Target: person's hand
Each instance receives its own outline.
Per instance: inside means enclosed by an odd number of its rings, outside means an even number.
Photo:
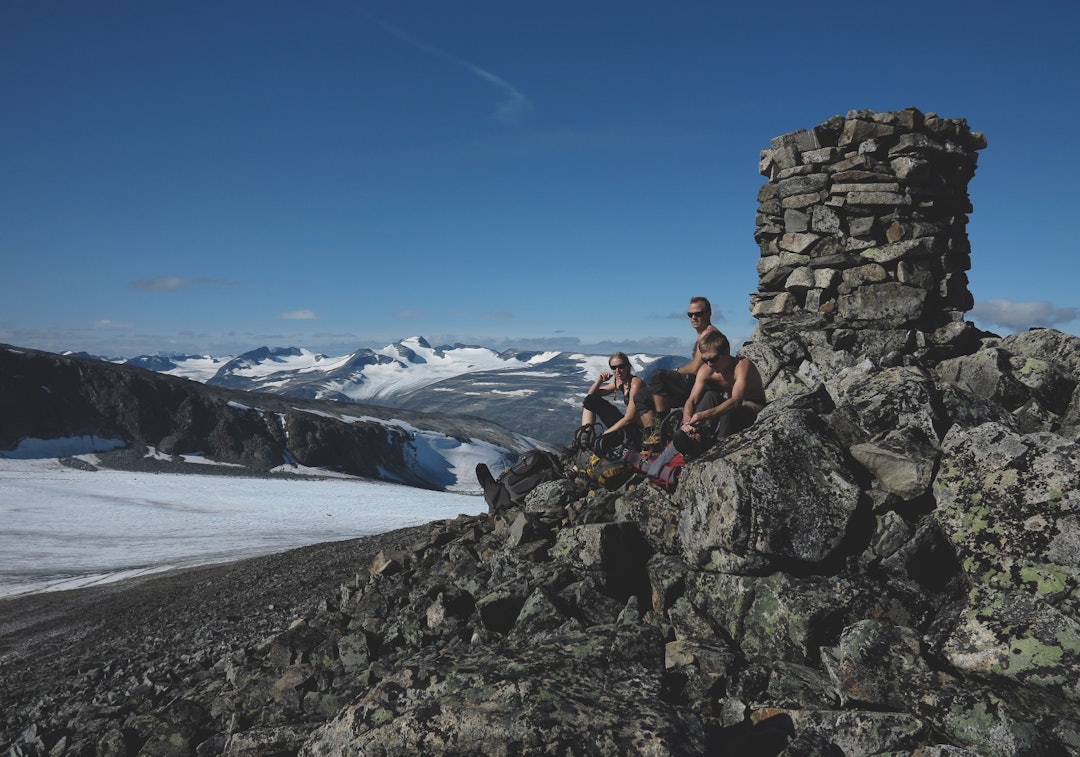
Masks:
[[[611,372],[601,372],[599,375],[599,380],[601,384],[611,379],[613,375]]]

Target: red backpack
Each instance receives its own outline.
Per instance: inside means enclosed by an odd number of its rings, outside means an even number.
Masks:
[[[627,460],[633,468],[646,476],[650,482],[670,493],[675,490],[685,464],[685,459],[682,453],[677,450],[672,441],[659,451],[627,452]]]

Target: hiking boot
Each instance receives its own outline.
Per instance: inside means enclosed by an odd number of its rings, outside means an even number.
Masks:
[[[663,417],[659,414],[657,414],[651,427],[648,433],[642,441],[641,445],[643,449],[648,449],[659,445],[662,439],[662,431]]]
[[[682,423],[683,412],[681,408],[675,408],[668,411],[659,422],[659,435],[661,445],[665,446],[673,440]]]
[[[578,451],[592,448],[594,440],[595,424],[586,424],[579,427],[575,433],[572,445]]]

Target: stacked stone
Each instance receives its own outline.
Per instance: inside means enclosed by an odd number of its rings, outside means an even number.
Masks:
[[[965,271],[971,267],[965,215],[972,211],[966,188],[976,169],[976,151],[987,146],[983,134],[971,131],[964,119],[946,119],[911,108],[896,112],[851,111],[844,117],[836,116],[811,129],[779,136],[761,153],[760,170],[769,180],[760,190],[755,237],[760,245],[759,291],[751,297],[751,312],[759,320],[758,335],[767,337],[786,332],[812,332],[834,350],[854,350],[882,363],[932,354],[937,359],[955,354],[974,330],[963,318],[973,304]]]

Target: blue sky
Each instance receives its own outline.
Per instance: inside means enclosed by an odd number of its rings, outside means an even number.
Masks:
[[[690,295],[710,297],[720,326],[737,344],[753,332],[748,295],[757,288],[754,233],[759,153],[775,137],[854,109],[895,110],[910,107],[966,120],[989,140],[970,188],[974,322],[1002,334],[1041,324],[1080,334],[1077,233],[1080,46],[1074,41],[1080,13],[1075,4],[1037,0],[1020,5],[967,2],[834,3],[590,2],[271,0],[0,0],[0,257],[3,273],[0,340],[22,346],[128,356],[153,351],[234,354],[261,346],[302,346],[336,355],[414,335],[486,346],[688,354],[692,335],[684,314]]]

